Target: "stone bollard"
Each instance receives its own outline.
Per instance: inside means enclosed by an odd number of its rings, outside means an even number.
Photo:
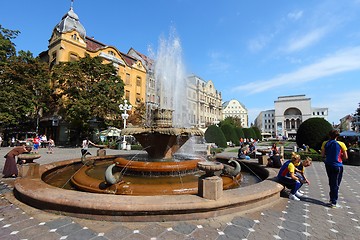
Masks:
[[[104,149],[98,149],[97,152],[97,156],[106,156],[106,150]]]
[[[223,181],[221,177],[215,176],[210,176],[210,177],[203,175],[205,176],[200,177],[198,183],[198,193],[201,197],[212,200],[216,200],[223,196]]]
[[[39,178],[40,176],[39,170],[40,164],[38,163],[29,163],[25,164],[19,165],[18,169],[19,171],[19,177],[26,178]]]

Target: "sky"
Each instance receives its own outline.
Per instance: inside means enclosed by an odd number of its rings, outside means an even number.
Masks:
[[[327,107],[329,111],[327,120],[331,123],[339,123],[340,118],[353,113],[360,105],[360,0],[328,0],[324,1],[306,0],[300,1],[276,0],[154,0],[121,1],[115,0],[74,0],[73,8],[86,30],[86,34],[107,45],[113,46],[125,54],[131,48],[150,56],[149,48],[156,52],[160,38],[166,38],[174,28],[181,42],[183,60],[187,74],[194,74],[207,81],[212,80],[216,89],[221,92],[223,101],[238,100],[247,108],[249,115],[249,123],[253,122],[261,111],[274,109],[274,102],[279,96],[300,95],[304,94],[311,99],[311,107]],[[14,40],[17,50],[28,50],[36,56],[47,48],[53,28],[70,9],[71,0],[15,0],[9,1],[1,0],[0,24],[4,28],[21,31],[20,35]]]

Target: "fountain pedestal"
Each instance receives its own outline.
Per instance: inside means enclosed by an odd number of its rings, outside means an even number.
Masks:
[[[205,174],[200,177],[199,176],[198,187],[198,195],[204,198],[212,200],[216,200],[222,197],[223,193],[223,179],[220,177],[215,175],[214,173],[223,169],[224,168],[223,164],[222,164],[218,162],[198,162],[197,166],[201,170],[205,171]]]
[[[40,164],[38,163],[27,163],[25,164],[19,165],[19,170],[18,168],[19,176],[19,177],[26,178],[38,178],[40,177],[39,170]]]
[[[223,181],[221,177],[216,176],[212,176],[208,177],[209,176],[204,175],[204,178],[200,177],[199,179],[198,186],[198,195],[206,199],[215,200],[217,200],[223,196]]]

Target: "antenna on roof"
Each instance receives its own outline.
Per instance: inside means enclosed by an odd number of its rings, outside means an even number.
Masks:
[[[71,0],[71,10],[73,8],[74,0]]]

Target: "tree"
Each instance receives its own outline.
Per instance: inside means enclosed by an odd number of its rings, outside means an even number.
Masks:
[[[233,125],[227,124],[223,124],[221,127],[222,132],[223,132],[225,137],[227,141],[230,141],[236,145],[239,145],[239,139],[236,133],[235,127]]]
[[[322,142],[326,140],[328,136],[329,131],[333,129],[331,124],[329,122],[322,118],[310,118],[303,122],[299,127],[296,137],[296,142],[298,146],[302,146],[304,144],[316,150],[320,150]]]
[[[250,128],[253,129],[256,137],[254,139],[262,140],[262,138],[260,130],[259,131],[258,127],[254,126]]]
[[[144,103],[140,103],[135,107],[129,116],[127,122],[135,126],[140,126],[145,124],[146,116],[146,108]]]
[[[255,139],[256,137],[256,135],[253,129],[251,128],[243,128],[243,133],[244,131],[245,138],[249,139],[251,138]]]
[[[220,121],[219,126],[221,127],[222,125],[229,124],[234,126],[235,127],[241,127],[241,119],[237,117],[226,117],[224,120]]]
[[[0,25],[0,64],[4,64],[9,58],[16,55],[16,50],[15,45],[11,40],[16,38],[17,36],[20,32],[17,30],[11,30],[3,28],[1,24]]]
[[[353,116],[353,120],[352,123],[353,127],[352,129],[356,131],[360,130],[359,129],[360,121],[360,103],[358,103],[358,107],[355,112]]]
[[[1,86],[0,91],[0,122],[2,126],[13,127],[19,126],[28,131],[34,131],[36,128],[36,123],[42,114],[46,114],[51,108],[51,94],[49,82],[49,71],[47,65],[39,60],[38,58],[33,58],[32,53],[28,52],[20,51],[18,55],[9,57],[0,72],[0,82]]]
[[[225,138],[224,134],[221,130],[220,128],[215,125],[212,125],[208,127],[204,135],[205,139],[208,143],[214,143],[218,146],[224,148],[228,147],[227,146],[226,138]]]
[[[103,122],[107,125],[120,126],[121,117],[118,105],[122,102],[122,98],[124,93],[124,84],[120,77],[118,77],[116,70],[112,64],[103,64],[101,57],[92,58],[88,55],[75,62],[65,62],[54,66],[52,73],[52,79],[53,87],[56,92],[56,99],[59,107],[58,111],[65,121],[69,123],[70,127],[76,130],[78,138],[82,134],[88,135],[94,130],[90,122],[98,121]]]
[[[243,138],[245,138],[245,136],[242,128],[240,127],[236,127],[235,130],[237,134],[238,139]]]

